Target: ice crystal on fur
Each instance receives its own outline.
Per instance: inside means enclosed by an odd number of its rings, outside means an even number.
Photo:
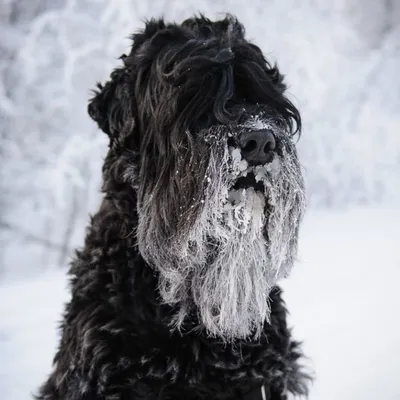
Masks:
[[[272,126],[268,121],[253,119],[251,123],[228,128],[218,127],[211,131],[207,137],[210,154],[204,176],[197,178],[206,184],[203,202],[191,225],[167,243],[162,251],[142,246],[141,251],[160,273],[160,294],[167,304],[178,304],[179,311],[173,321],[179,328],[195,304],[199,319],[210,335],[223,337],[227,340],[259,335],[264,323],[269,317],[268,294],[278,280],[290,272],[297,252],[297,228],[305,207],[304,185],[292,141],[284,131],[275,131],[282,146],[281,155],[276,154],[272,162],[263,166],[250,166],[242,157],[239,149],[227,144],[228,137],[236,137],[242,130],[247,129],[257,120],[257,126]],[[252,187],[237,189],[233,188],[240,177],[246,177],[250,173],[254,174],[256,181],[262,183],[263,190],[259,191]]]

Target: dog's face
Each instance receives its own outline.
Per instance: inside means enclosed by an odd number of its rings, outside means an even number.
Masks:
[[[189,315],[195,315],[208,334],[229,341],[250,336],[257,337],[269,315],[268,295],[275,282],[290,271],[296,256],[298,229],[305,207],[305,189],[293,137],[301,125],[299,113],[286,97],[282,74],[265,60],[259,48],[245,40],[242,26],[232,16],[216,23],[201,17],[187,20],[180,25],[167,25],[161,20],[148,22],[145,30],[135,35],[131,54],[122,57],[124,66],[114,71],[109,82],[99,90],[89,104],[89,114],[110,137],[110,156],[112,160],[126,159],[122,178],[137,191],[137,209],[139,221],[136,232],[139,251],[148,264],[158,271],[160,295],[163,301],[173,306],[176,311],[172,324],[181,329]]]

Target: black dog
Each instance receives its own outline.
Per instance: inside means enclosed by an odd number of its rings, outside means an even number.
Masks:
[[[43,400],[224,399],[286,399],[288,394],[307,395],[309,378],[298,362],[302,356],[298,343],[292,340],[286,324],[286,310],[275,282],[289,273],[296,256],[298,228],[305,208],[305,190],[293,139],[302,127],[299,112],[285,96],[285,85],[278,69],[267,62],[259,48],[245,40],[243,26],[231,15],[215,23],[201,16],[176,24],[166,24],[162,19],[149,21],[143,31],[134,35],[131,54],[122,56],[123,66],[113,71],[109,82],[99,86],[87,110],[110,139],[110,148],[104,164],[104,198],[100,209],[92,219],[83,250],[77,253],[71,267],[72,299],[65,310],[60,346],[54,361],[54,370],[36,398]]]

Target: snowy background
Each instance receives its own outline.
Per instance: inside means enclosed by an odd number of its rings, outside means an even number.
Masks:
[[[299,145],[308,185],[310,207],[301,233],[300,262],[284,286],[295,334],[302,339],[317,377],[310,400],[400,400],[400,324],[395,316],[400,308],[398,285],[400,274],[400,102],[400,0],[254,0],[245,2],[237,0],[0,0],[0,348],[0,398],[7,400],[25,400],[48,373],[57,340],[56,324],[68,295],[64,270],[73,248],[81,245],[89,212],[95,211],[99,201],[100,168],[107,146],[106,138],[86,116],[87,99],[97,80],[104,81],[121,53],[129,51],[129,34],[141,27],[143,18],[162,15],[179,21],[199,10],[214,18],[227,11],[237,15],[245,25],[248,37],[261,47],[271,61],[278,60],[281,69],[288,77],[290,97],[300,109],[304,120],[304,133]]]

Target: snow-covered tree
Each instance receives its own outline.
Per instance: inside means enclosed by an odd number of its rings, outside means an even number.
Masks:
[[[100,175],[102,160],[107,148],[107,140],[86,114],[87,99],[97,80],[104,81],[112,68],[118,64],[118,55],[129,50],[129,34],[142,27],[144,17],[159,16],[179,20],[200,11],[217,18],[227,11],[237,15],[246,27],[248,36],[259,45],[271,60],[277,60],[290,85],[289,93],[302,112],[304,123],[304,133],[299,145],[307,179],[311,207],[340,207],[357,204],[399,203],[400,199],[400,113],[400,46],[400,3],[394,0],[378,2],[358,0],[254,1],[244,7],[240,0],[155,0],[151,2],[136,0],[32,0],[28,1],[4,0],[0,3],[0,172],[0,239],[2,268],[8,274],[25,274],[48,266],[65,265],[73,247],[80,244],[89,212],[95,210],[99,200]]]

